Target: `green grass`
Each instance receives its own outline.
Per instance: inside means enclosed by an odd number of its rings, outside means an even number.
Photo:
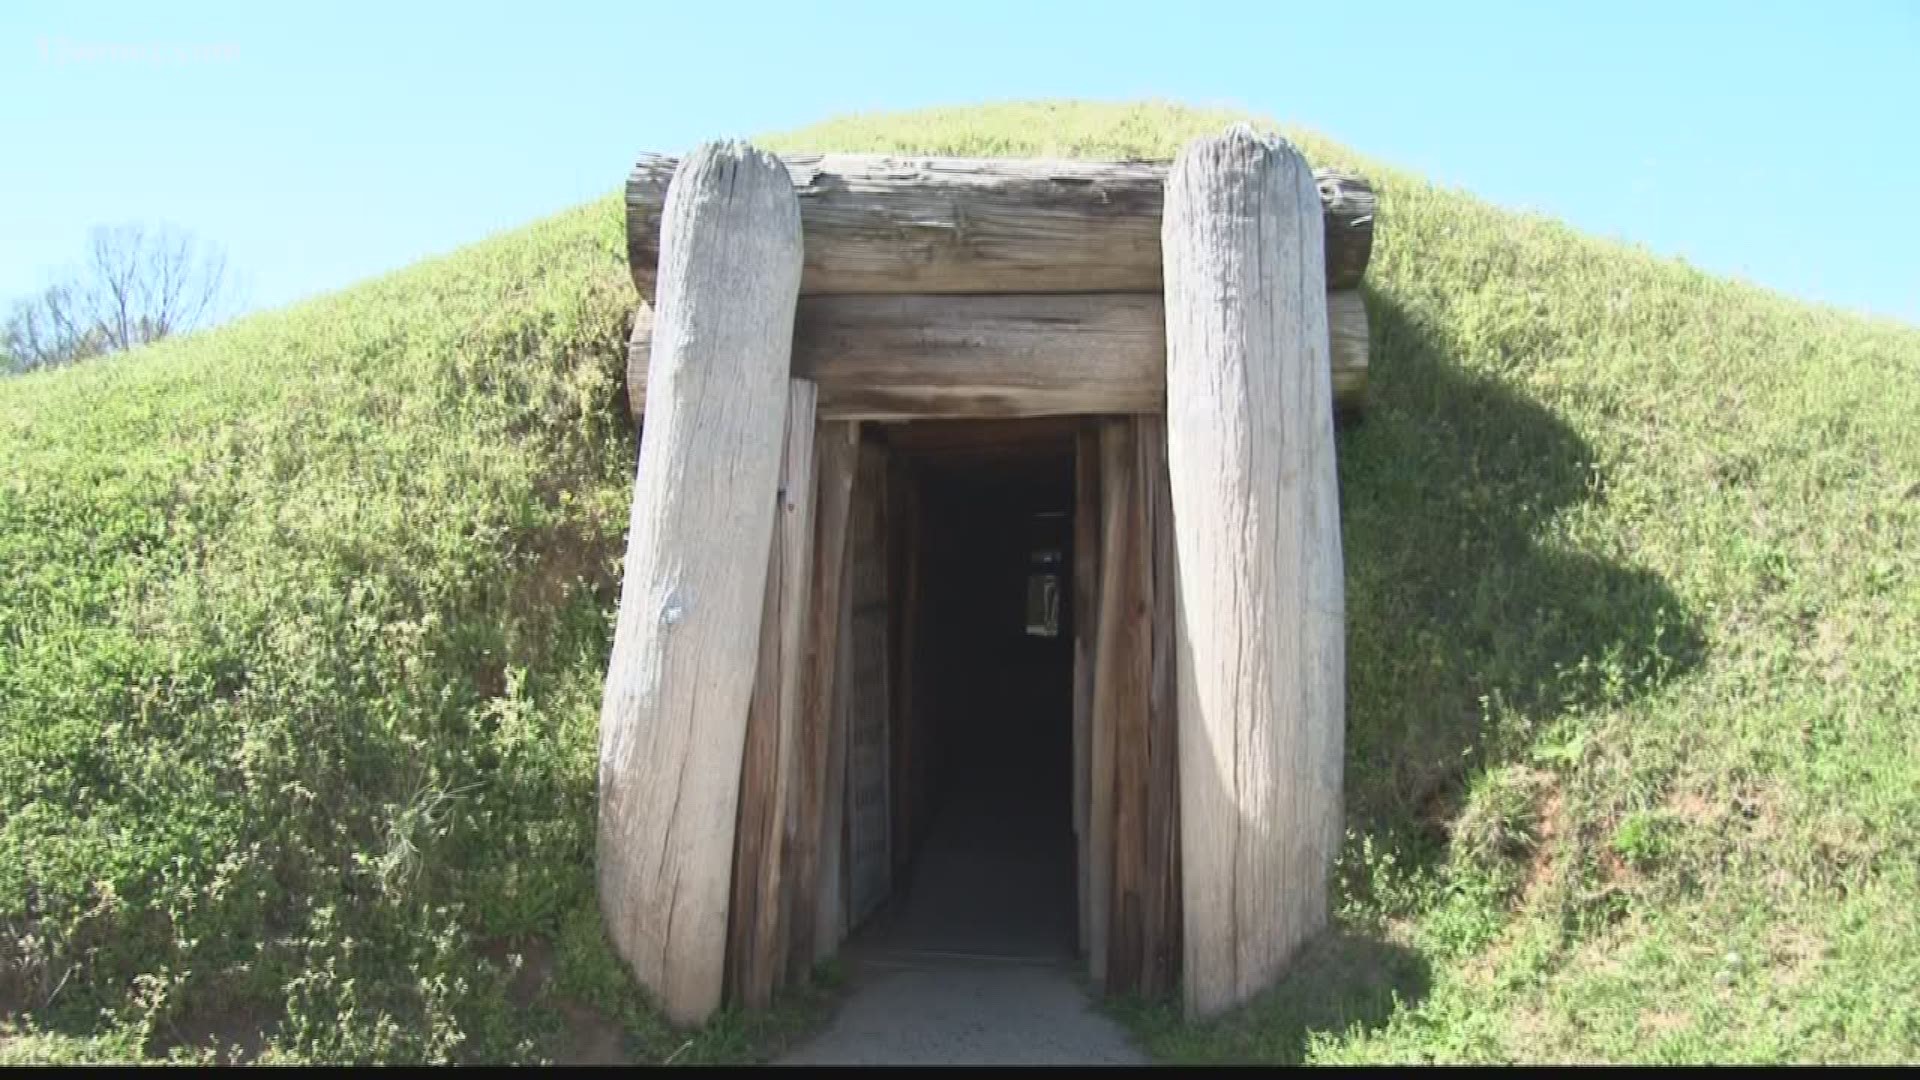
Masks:
[[[1367,299],[1375,331],[1371,408],[1338,436],[1349,619],[1348,843],[1336,899],[1341,926],[1276,991],[1219,1023],[1186,1026],[1164,1001],[1116,1006],[1160,1058],[1204,1061],[1913,1060],[1920,1051],[1920,765],[1920,332],[1792,301],[1437,187],[1305,133],[1290,132],[1315,163],[1356,165],[1378,184],[1382,210]],[[619,388],[627,284],[618,201],[612,198],[341,293],[110,361],[0,381],[0,1016],[0,1061],[186,1057],[224,1033],[252,1031],[262,1060],[534,1060],[561,1055],[582,1007],[622,1029],[635,1060],[716,1061],[764,1056],[815,1019],[826,994],[810,990],[765,1019],[728,1015],[688,1038],[661,1026],[607,952],[591,902],[595,731],[634,452]],[[1165,105],[1020,104],[848,119],[764,140],[773,148],[1160,157],[1230,117]],[[523,1001],[510,957],[523,941],[547,942],[553,972]]]

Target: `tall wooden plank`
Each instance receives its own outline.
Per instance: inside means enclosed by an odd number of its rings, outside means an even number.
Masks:
[[[891,882],[890,828],[891,762],[889,742],[891,713],[891,669],[889,631],[887,460],[886,448],[874,443],[862,443],[857,464],[850,531],[853,548],[852,594],[852,708],[849,716],[847,778],[848,924],[856,925],[885,901]]]
[[[915,671],[921,629],[922,557],[922,514],[911,465],[897,453],[889,459],[888,540],[892,598],[890,644],[892,651],[891,735],[892,787],[890,853],[893,879],[903,879],[931,791],[926,780],[925,716],[920,707]]]
[[[1112,419],[1100,424],[1101,553],[1090,738],[1089,811],[1089,971],[1096,983],[1111,987],[1112,944],[1115,936],[1118,837],[1125,825],[1117,819],[1118,774],[1126,714],[1138,691],[1131,664],[1138,651],[1131,645],[1138,598],[1131,580],[1131,550],[1137,538],[1129,516],[1135,489],[1132,425],[1126,420]]]
[[[1138,420],[1142,500],[1148,521],[1150,620],[1150,682],[1146,754],[1148,773],[1145,847],[1145,910],[1142,946],[1143,959],[1138,991],[1151,996],[1166,992],[1178,984],[1180,961],[1180,879],[1178,813],[1178,737],[1176,683],[1175,615],[1177,600],[1175,555],[1163,419],[1156,417]]]
[[[737,825],[728,964],[730,989],[736,1002],[750,1008],[764,1008],[785,980],[790,903],[786,875],[790,858],[788,813],[796,781],[796,757],[803,704],[801,693],[808,663],[809,600],[814,579],[814,387],[809,381],[792,379],[778,512],[771,553],[754,694],[749,707]]]
[[[1073,818],[1076,837],[1078,934],[1081,955],[1090,955],[1092,910],[1090,818],[1092,731],[1099,579],[1100,522],[1100,446],[1098,422],[1086,421],[1076,435],[1073,537],[1074,701],[1074,777]]]
[[[850,718],[855,696],[853,654],[853,543],[843,544],[839,606],[839,643],[835,666],[823,826],[823,846],[815,912],[814,961],[824,960],[838,948],[848,930],[848,861],[845,857],[848,795],[847,770]]]
[[[1141,468],[1149,452],[1139,420],[1107,421],[1102,438],[1103,551],[1094,721],[1110,732],[1110,831],[1111,865],[1106,891],[1107,933],[1104,980],[1108,992],[1123,993],[1139,990],[1145,958],[1148,876],[1149,715],[1151,687],[1150,578],[1150,538],[1145,499],[1149,481]]]
[[[721,1003],[741,761],[756,664],[781,456],[794,311],[802,266],[800,219],[789,176],[779,161],[742,143],[703,145],[676,172],[664,206],[649,415],[640,443],[620,606],[602,705],[597,852],[599,899],[613,945],[673,1023],[699,1024]]]
[[[802,977],[815,961],[821,854],[826,841],[826,812],[839,648],[847,524],[859,435],[858,423],[829,422],[819,425],[815,441],[815,514],[804,682],[796,738],[795,768],[787,833],[788,871],[786,877],[789,937],[787,976]]]
[[[1276,980],[1301,944],[1326,924],[1328,879],[1341,832],[1344,611],[1328,366],[1324,243],[1319,199],[1310,170],[1292,146],[1238,125],[1219,137],[1195,140],[1180,153],[1169,176],[1163,230],[1168,328],[1167,437],[1178,569],[1179,719],[1185,999],[1189,1014],[1207,1017],[1243,1001]]]

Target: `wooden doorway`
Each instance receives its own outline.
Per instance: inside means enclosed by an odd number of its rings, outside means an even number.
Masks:
[[[877,593],[871,568],[886,561],[890,617],[885,645],[874,645],[880,622],[871,606],[854,616],[874,628],[864,637],[856,628],[856,702],[854,745],[870,749],[849,759],[849,876],[856,899],[884,891],[890,901],[862,937],[883,950],[1071,960],[1077,940],[1074,750],[1073,493],[1077,424],[1066,420],[876,424],[859,483],[871,485],[884,461],[887,485],[871,502],[887,522],[862,542],[860,497],[856,495],[853,556],[870,568],[854,571],[856,605]],[[892,707],[884,736],[886,767],[872,751],[882,740],[872,714],[876,687],[884,678]],[[865,813],[883,792],[889,803],[884,841]],[[874,912],[855,900],[855,926]]]
[[[1038,958],[1081,957],[1097,983],[1118,991],[1167,990],[1179,976],[1178,754],[1173,721],[1172,555],[1163,440],[1157,419],[1071,417],[1010,421],[931,421],[870,425],[856,482],[850,540],[853,621],[847,778],[848,926],[882,949]]]

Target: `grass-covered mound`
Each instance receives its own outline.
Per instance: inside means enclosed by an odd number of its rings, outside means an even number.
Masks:
[[[1275,994],[1222,1023],[1189,1029],[1154,1002],[1125,1009],[1156,1053],[1196,1059],[1890,1059],[1920,1056],[1920,424],[1920,332],[1807,306],[1450,192],[1300,134],[1314,163],[1358,165],[1381,190],[1380,233],[1368,286],[1375,338],[1369,415],[1339,435],[1349,628],[1349,844],[1337,899],[1342,927]],[[755,1054],[804,1018],[806,1004],[757,1021],[729,1015],[690,1040],[663,1030],[606,952],[591,899],[595,734],[634,455],[619,385],[628,305],[619,203],[612,198],[345,292],[120,358],[0,382],[0,1018],[0,1060],[183,1055],[218,1040],[279,1060],[525,1059],[581,1053],[589,1038],[644,1059],[705,1060]],[[773,148],[1160,157],[1230,118],[1171,106],[1005,105],[850,119],[764,141]]]

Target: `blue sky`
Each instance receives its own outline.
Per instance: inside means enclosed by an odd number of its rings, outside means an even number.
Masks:
[[[1049,0],[866,4],[630,0],[617,4],[334,4],[12,2],[0,7],[0,126],[10,143],[0,208],[0,298],[21,295],[79,256],[89,226],[118,221],[171,222],[224,246],[253,306],[272,306],[348,284],[614,190],[638,150],[678,151],[706,138],[790,128],[839,113],[1030,97],[1158,98],[1247,107],[1318,130],[1359,150],[1508,206],[1527,207],[1801,297],[1920,322],[1920,0],[1771,3],[1505,3],[1054,3]]]

